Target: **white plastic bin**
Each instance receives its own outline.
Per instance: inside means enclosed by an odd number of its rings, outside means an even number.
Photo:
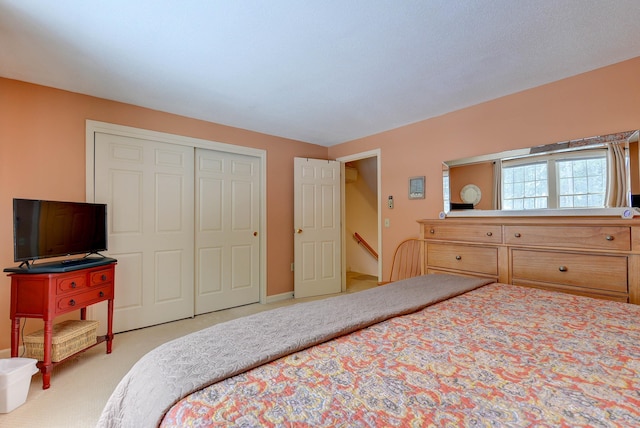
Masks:
[[[0,413],[8,413],[23,404],[26,400],[28,394],[32,376],[39,371],[36,365],[38,360],[30,358],[11,358],[7,359],[0,359]]]

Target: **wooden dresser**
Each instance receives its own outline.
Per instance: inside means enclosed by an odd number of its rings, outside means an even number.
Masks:
[[[499,282],[553,290],[599,298],[640,304],[640,220],[605,217],[485,217],[479,218],[465,218],[427,219],[419,221],[424,245],[423,273],[444,272],[491,278]]]

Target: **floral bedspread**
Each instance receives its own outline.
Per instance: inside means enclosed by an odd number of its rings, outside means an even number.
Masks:
[[[165,416],[161,426],[330,427],[519,426],[555,427],[566,426],[640,426],[640,306],[612,302],[501,284],[491,284],[411,314],[394,318],[285,357],[222,381],[190,395],[179,402]]]

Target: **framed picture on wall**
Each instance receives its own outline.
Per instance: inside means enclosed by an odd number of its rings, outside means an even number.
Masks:
[[[409,177],[409,199],[425,199],[425,176],[420,176],[418,177]]]

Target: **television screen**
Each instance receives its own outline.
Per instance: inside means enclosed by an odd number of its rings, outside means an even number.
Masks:
[[[102,204],[22,199],[13,199],[14,221],[14,261],[25,261],[46,258],[79,254],[89,254],[107,250],[106,204]]]

